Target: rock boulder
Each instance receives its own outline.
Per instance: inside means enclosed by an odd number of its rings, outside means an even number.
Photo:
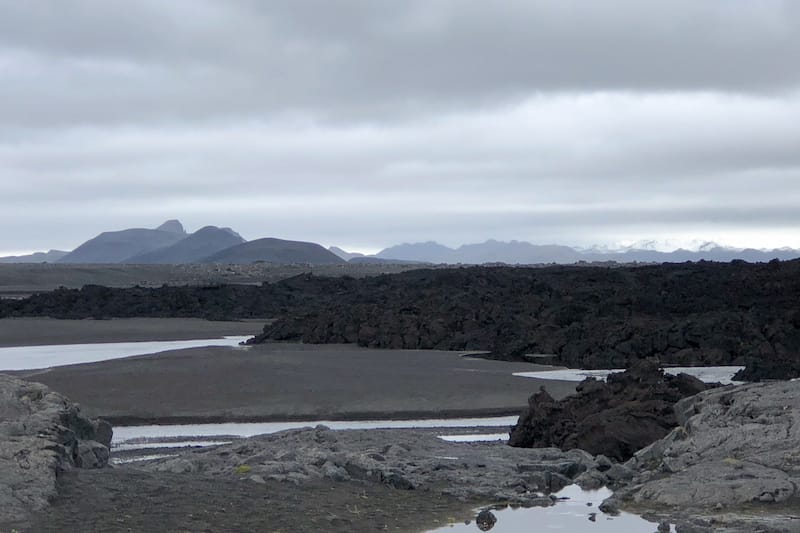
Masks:
[[[676,406],[676,416],[680,425],[662,439],[641,450],[625,465],[636,472],[629,485],[615,494],[614,499],[623,507],[673,510],[676,514],[703,513],[738,516],[738,520],[748,520],[759,516],[768,518],[771,525],[780,524],[782,516],[788,524],[787,528],[776,526],[776,531],[797,531],[796,511],[800,504],[800,380],[770,383],[761,383],[710,390],[680,401]]]
[[[108,464],[111,427],[103,420],[92,421],[81,415],[79,407],[43,385],[0,374],[0,528],[24,522],[30,513],[44,509],[56,494],[56,477],[65,470],[71,468],[102,468]]]
[[[678,424],[673,406],[681,399],[704,390],[709,386],[695,378],[684,374],[673,376],[665,374],[653,358],[637,362],[626,372],[609,375],[606,383],[589,377],[577,387],[577,394],[555,401],[544,389],[529,398],[529,407],[520,417],[510,436],[509,444],[518,447],[556,447],[566,450],[578,448],[594,455],[600,454],[621,461],[629,459],[636,451],[665,436]]]

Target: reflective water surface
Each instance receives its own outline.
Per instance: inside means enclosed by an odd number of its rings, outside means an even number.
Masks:
[[[139,355],[153,354],[165,351],[211,346],[238,347],[240,343],[252,337],[250,336],[227,336],[223,338],[192,340],[103,343],[8,347],[0,348],[0,370],[20,370],[39,369],[65,365],[103,361]]]
[[[585,491],[572,484],[554,495],[560,498],[564,498],[551,507],[517,508],[507,508],[490,511],[497,520],[492,527],[483,527],[474,519],[468,524],[462,523],[449,525],[430,530],[429,533],[471,533],[490,530],[494,533],[528,533],[546,531],[558,531],[568,533],[653,533],[659,525],[629,513],[621,513],[617,516],[606,515],[598,510],[599,504],[613,493],[605,488],[592,491]]]
[[[207,438],[220,436],[245,437],[307,427],[313,427],[322,424],[334,430],[351,429],[388,429],[490,427],[511,426],[516,424],[518,416],[439,419],[395,420],[329,421],[325,420],[284,422],[169,425],[114,426],[112,448],[119,446],[146,443],[151,447],[156,443],[169,443],[177,439],[188,440],[194,437],[203,437]],[[509,437],[506,432],[504,438]]]

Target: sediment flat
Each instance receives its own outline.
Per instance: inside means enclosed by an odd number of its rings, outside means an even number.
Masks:
[[[265,320],[216,321],[188,318],[123,318],[104,320],[85,319],[81,320],[69,320],[45,318],[0,318],[0,347],[119,342],[189,340],[196,339],[219,338],[224,336],[255,335],[262,330]]]
[[[195,348],[93,363],[66,366],[43,370],[15,373],[20,377],[43,383],[81,404],[83,411],[91,417],[101,416],[116,424],[127,425],[146,423],[200,423],[235,421],[393,419],[517,414],[526,406],[529,395],[544,384],[553,396],[562,397],[575,391],[575,383],[534,379],[512,376],[513,372],[548,368],[541,365],[495,361],[461,356],[457,351],[365,349],[350,345],[308,345],[289,343],[270,343],[244,348]]]

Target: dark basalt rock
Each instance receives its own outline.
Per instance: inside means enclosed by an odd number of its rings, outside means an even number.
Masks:
[[[800,360],[797,359],[793,360],[784,359],[780,360],[766,359],[749,359],[744,369],[737,372],[733,377],[734,380],[740,381],[757,382],[764,381],[794,379],[800,377]]]
[[[552,363],[575,368],[626,368],[641,358],[657,356],[664,364],[685,366],[743,364],[747,360],[800,360],[800,260],[762,264],[708,262],[636,266],[481,267],[426,269],[359,279],[346,277],[328,278],[304,275],[261,286],[176,287],[115,289],[94,286],[35,295],[23,300],[0,300],[0,316],[48,316],[66,318],[151,316],[155,317],[199,317],[217,319],[276,317],[252,343],[278,340],[311,343],[355,343],[365,347],[489,351],[492,358],[524,361],[526,354],[553,354]]]
[[[489,351],[491,358],[524,361],[526,353],[553,354],[553,363],[582,368],[626,368],[641,357],[657,357],[665,364],[686,366],[743,364],[747,358],[763,359],[797,357],[800,352],[800,322],[795,304],[800,291],[800,261],[752,265],[707,263],[654,265],[635,267],[562,267],[534,268],[483,267],[437,270],[418,270],[397,275],[358,280],[330,287],[329,295],[310,298],[270,325],[251,342],[300,341],[307,343],[355,343],[365,347]]]
[[[578,448],[595,455],[599,454],[621,461],[627,460],[638,450],[663,437],[678,424],[674,410],[675,402],[707,389],[708,385],[693,377],[685,374],[674,376],[665,374],[660,368],[657,360],[647,359],[638,362],[625,372],[610,375],[606,383],[589,377],[577,387],[577,393],[557,402],[543,389],[529,397],[529,408],[522,413],[517,424],[511,431],[509,445],[520,447],[556,447],[566,450]]]
[[[495,525],[497,521],[496,517],[491,511],[487,510],[483,510],[476,516],[476,524],[481,531],[488,531],[492,529]]]
[[[737,372],[733,377],[734,380],[742,381],[755,382],[775,380],[783,380],[800,378],[800,354],[795,357],[778,357],[748,358],[745,368]]]

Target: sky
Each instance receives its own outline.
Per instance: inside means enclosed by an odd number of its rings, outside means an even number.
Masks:
[[[735,246],[800,248],[800,2],[789,0],[551,1],[403,0],[134,0],[0,0],[0,254],[75,247],[103,230],[157,226],[166,219],[179,218],[190,232],[208,224],[231,227],[248,239],[271,237],[311,241],[369,253],[397,243],[434,240],[450,246],[492,239],[588,246],[651,240],[676,244],[709,240]]]

